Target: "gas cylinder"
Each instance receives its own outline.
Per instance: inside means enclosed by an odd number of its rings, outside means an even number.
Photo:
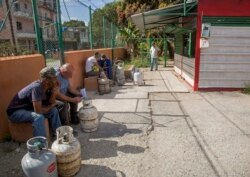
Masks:
[[[98,113],[98,112],[95,106],[92,105],[92,103],[91,99],[86,99],[82,101],[83,105],[83,107],[81,107],[78,113],[81,125],[84,132],[92,132],[97,130],[99,124]]]
[[[119,86],[120,84],[120,86],[125,84],[125,80],[124,69],[124,62],[120,61],[119,62],[115,64],[116,68],[115,73],[116,71],[115,78],[116,76],[116,80],[118,84]]]
[[[69,126],[62,126],[56,129],[57,139],[53,143],[51,149],[56,155],[57,159],[57,163],[59,176],[64,177],[68,177],[73,176],[80,170],[81,164],[81,147],[79,142],[73,135],[73,128]]]
[[[100,94],[110,93],[111,89],[110,88],[110,83],[109,78],[108,80],[105,76],[104,78],[99,78],[98,81],[98,89]]]
[[[54,153],[49,150],[48,149],[48,143],[46,138],[41,136],[37,136],[37,137],[32,138],[27,141],[27,145],[28,153],[23,157],[21,162],[23,171],[27,177],[58,177],[57,169],[56,156]]]
[[[143,74],[137,69],[136,69],[133,76],[134,83],[140,85],[144,85],[143,76]]]

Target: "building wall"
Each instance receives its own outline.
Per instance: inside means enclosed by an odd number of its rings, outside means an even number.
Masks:
[[[5,24],[5,27],[3,29],[0,33],[0,41],[2,40],[6,40],[10,41],[11,37],[10,27],[8,18]],[[0,20],[2,20],[3,22],[6,12],[6,6],[5,1],[2,1],[2,6],[0,6]]]
[[[203,15],[204,16],[246,16],[250,16],[250,10],[249,12],[250,6],[250,1],[248,0],[199,0],[198,3],[198,13]]]
[[[235,18],[250,17],[250,1],[248,0],[199,0],[198,3],[197,27],[196,42],[195,71],[194,90],[205,89],[209,88],[212,89],[220,89],[242,88],[248,80],[245,74],[249,74],[245,72],[247,66],[244,66],[244,61],[248,63],[247,59],[249,54],[245,52],[247,46],[248,49],[249,42],[248,31],[250,31],[250,28],[243,29],[241,24],[239,25],[238,19],[235,20],[235,24],[231,22],[227,24],[224,21],[226,17],[231,18]],[[209,39],[210,48],[204,49],[200,49],[201,26],[204,21],[204,17],[213,17],[219,19],[223,23],[215,25],[211,29],[211,35]],[[244,40],[247,44],[239,44]],[[238,33],[244,32],[243,37]],[[238,70],[241,74],[234,72]],[[243,25],[243,26],[247,26],[248,22]],[[234,50],[238,50],[237,52]]]
[[[17,48],[26,48],[29,50],[34,50],[35,39],[36,37],[34,29],[34,22],[32,9],[32,5],[30,0],[18,0],[17,3],[14,3],[11,9],[12,23],[13,24],[14,36],[17,46]],[[40,25],[43,26],[48,25],[53,21],[55,21],[56,15],[56,11],[53,10],[53,5],[52,1],[46,1],[50,3],[50,8],[47,8],[47,6],[38,5],[38,12],[40,17],[44,19],[45,20],[42,20]],[[11,39],[11,32],[10,27],[9,20],[7,20],[6,28],[1,32],[0,33],[0,40]],[[48,28],[48,32],[47,34],[47,29],[44,33],[44,37],[47,41],[47,39],[51,39],[51,36],[57,37],[56,34],[55,28],[50,27],[52,28]],[[3,7],[0,7],[0,20],[4,18],[4,14],[5,14],[7,10],[6,5],[4,0],[3,2]],[[23,25],[21,30],[17,30],[17,22],[19,22]],[[43,4],[43,2],[41,1],[37,1],[37,4]],[[29,46],[34,45],[31,47]]]
[[[250,43],[250,27],[241,27],[219,26],[212,26],[210,29],[209,48],[201,48],[200,65],[200,75],[199,88],[244,88],[245,86],[250,84],[250,49],[249,51]]]
[[[176,72],[183,78],[192,86],[194,86],[194,64],[195,59],[193,58],[186,57],[175,53],[174,58],[174,68],[175,72]]]

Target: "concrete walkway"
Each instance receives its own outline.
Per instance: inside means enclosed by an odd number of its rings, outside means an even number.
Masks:
[[[192,92],[184,81],[175,76],[172,68],[160,68],[160,71],[151,71],[144,69],[145,86],[138,86],[128,83],[124,86],[117,86],[112,88],[112,92],[101,96],[93,92],[88,92],[89,97],[93,99],[93,103],[98,109],[100,118],[100,122],[98,131],[90,133],[82,133],[80,126],[73,127],[78,131],[78,138],[82,146],[82,168],[76,177],[175,177],[184,176],[188,177],[195,176],[201,177],[226,176],[249,177],[250,175],[250,105],[250,96],[244,95],[238,92]]]

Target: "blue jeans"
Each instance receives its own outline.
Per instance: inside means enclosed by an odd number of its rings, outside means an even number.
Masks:
[[[23,123],[28,122],[32,123],[33,131],[33,136],[42,136],[46,137],[45,125],[44,124],[44,119],[47,118],[49,119],[49,122],[51,126],[53,133],[55,133],[57,128],[61,126],[61,124],[59,114],[57,109],[56,108],[52,108],[48,113],[43,114],[39,114],[35,112],[29,110],[21,109],[16,111],[9,116],[10,121],[14,123]]]
[[[151,72],[153,69],[154,64],[155,66],[155,70],[158,70],[158,61],[157,63],[158,58],[151,58]]]

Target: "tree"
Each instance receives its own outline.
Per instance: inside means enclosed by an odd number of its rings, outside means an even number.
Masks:
[[[70,27],[85,27],[85,22],[84,21],[76,20],[71,20],[69,21],[65,21],[63,24],[63,26]]]
[[[113,23],[115,27],[117,23],[117,16],[116,9],[117,5],[121,2],[113,2],[105,5],[102,9],[98,9],[94,11],[93,15],[92,26],[92,31],[94,42],[96,45],[96,47],[103,47],[103,35],[104,31],[103,26],[103,17],[105,17],[105,33],[107,41],[111,43],[111,23]]]
[[[132,54],[133,55],[137,55],[137,54],[133,52],[137,51],[137,47],[138,39],[140,36],[139,30],[135,27],[135,25],[130,22],[128,22],[128,26],[121,29],[120,29],[118,37],[118,40],[124,41],[126,44],[129,50]]]

